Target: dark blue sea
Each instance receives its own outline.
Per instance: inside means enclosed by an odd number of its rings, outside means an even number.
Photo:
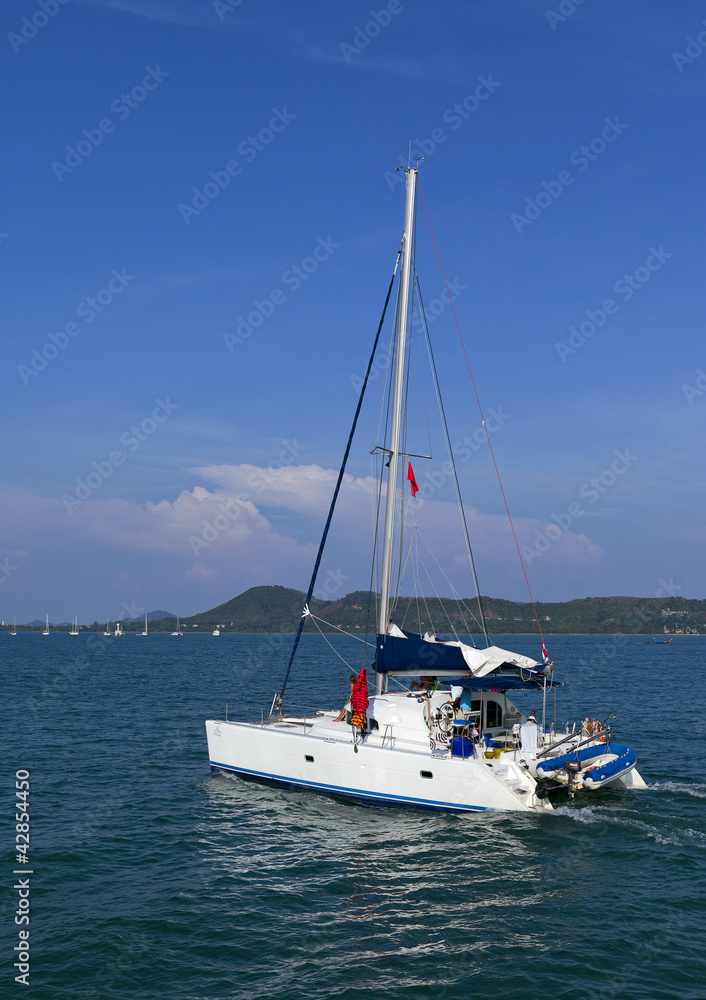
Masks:
[[[165,1000],[289,1000],[454,998],[592,1000],[702,1000],[706,995],[706,759],[705,694],[706,637],[678,637],[668,646],[647,645],[644,637],[549,637],[548,645],[564,687],[557,693],[557,721],[617,714],[613,732],[635,748],[648,791],[590,793],[548,815],[492,814],[457,816],[356,806],[310,794],[276,790],[209,773],[204,719],[217,717],[258,719],[280,684],[291,638],[265,635],[80,637],[1,634],[3,721],[3,997]],[[338,708],[346,698],[348,668],[318,636],[304,636],[287,703]],[[30,864],[17,862],[14,815],[15,772],[29,770]],[[11,886],[29,879],[29,989],[15,981],[18,891]],[[347,639],[331,639],[354,668],[361,665],[361,646]],[[500,644],[537,656],[536,639],[499,636]],[[532,695],[522,706],[541,711],[541,700]]]

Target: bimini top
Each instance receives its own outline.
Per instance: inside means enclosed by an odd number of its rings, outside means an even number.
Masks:
[[[401,630],[395,625],[390,625],[386,636],[378,635],[375,668],[377,672],[405,676],[431,675],[448,678],[464,678],[463,686],[500,689],[504,685],[509,689],[541,686],[550,670],[546,665],[526,656],[494,646],[478,649],[460,641],[441,641],[428,632],[423,636]],[[548,685],[554,686],[554,682],[547,681]]]

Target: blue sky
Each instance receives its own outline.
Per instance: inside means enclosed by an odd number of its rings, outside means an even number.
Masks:
[[[356,400],[352,382],[363,372],[402,232],[403,186],[388,181],[411,143],[425,154],[421,178],[482,402],[504,416],[492,438],[536,598],[556,601],[591,595],[672,593],[703,598],[706,380],[704,337],[704,7],[698,2],[501,0],[393,3],[166,0],[47,0],[9,4],[2,11],[7,136],[1,250],[4,275],[3,482],[0,613],[5,620],[116,618],[162,606],[184,615],[219,604],[254,584],[277,583],[304,589]],[[486,445],[458,460],[483,593],[522,600],[527,597]],[[321,579],[331,597],[368,585],[373,420],[380,379],[374,383]],[[432,326],[455,442],[480,425],[448,306]],[[449,579],[465,594],[461,538],[452,541],[453,491],[445,482],[426,503],[429,538]],[[437,300],[444,284],[423,214],[419,216],[418,263],[426,303]],[[259,311],[250,335],[239,320]]]

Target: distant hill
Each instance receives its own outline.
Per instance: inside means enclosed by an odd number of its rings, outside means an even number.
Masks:
[[[158,610],[156,611],[148,612],[147,617],[148,623],[154,621],[159,621],[165,619],[169,619],[176,620],[176,615],[164,610]],[[144,624],[144,613],[134,618],[121,619],[121,623],[130,622],[136,622]]]
[[[706,601],[680,598],[615,597],[587,598],[555,603],[539,602],[536,606],[543,631],[548,633],[625,634],[664,633],[665,626],[672,635],[677,631],[706,634]],[[292,632],[296,630],[306,595],[298,590],[272,585],[251,588],[237,597],[208,611],[180,620],[184,632],[211,631],[215,626],[227,632]],[[467,598],[460,600],[428,598],[424,601],[403,597],[397,600],[394,619],[401,627],[422,632],[434,628],[441,634],[481,630],[472,618],[478,614],[476,598]],[[323,631],[333,631],[332,626],[355,632],[376,632],[377,595],[358,590],[336,601],[312,600],[310,609],[329,624],[319,624]],[[537,626],[531,604],[483,596],[482,603],[490,632],[497,634],[536,633]],[[171,616],[152,624],[152,631],[173,631],[175,620]],[[309,620],[304,630],[313,631],[315,627]]]
[[[195,631],[194,626],[210,630],[218,626],[228,631],[243,632],[290,632],[296,630],[302,610],[305,596],[303,592],[279,586],[272,585],[251,588],[237,597],[208,611],[180,620],[183,631]],[[312,599],[311,610],[316,613],[328,606],[330,602]],[[174,618],[154,623],[155,628],[173,629]]]
[[[706,601],[681,598],[643,598],[617,596],[600,598],[587,598],[555,603],[538,602],[536,607],[543,631],[549,634],[665,634],[706,634]],[[273,585],[254,587],[229,601],[203,613],[179,619],[184,633],[210,632],[216,627],[226,632],[295,632],[301,615],[305,594],[298,590]],[[429,598],[422,600],[401,596],[395,606],[394,621],[410,631],[436,630],[440,635],[481,631],[473,616],[479,616],[475,597],[460,600]],[[319,623],[321,630],[331,632],[336,627],[362,634],[376,632],[377,596],[364,591],[356,591],[336,601],[311,600],[310,610],[328,624]],[[531,604],[483,596],[481,599],[490,634],[537,633],[537,626]],[[148,615],[150,632],[172,632],[176,626],[176,617],[157,610]],[[123,622],[124,631],[142,631],[143,618]],[[89,630],[102,631],[105,625],[95,622]],[[44,622],[36,619],[29,627],[44,628]],[[308,619],[304,630],[312,632],[316,626]]]

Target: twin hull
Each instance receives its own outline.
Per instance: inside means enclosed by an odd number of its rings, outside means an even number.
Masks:
[[[549,802],[535,798],[535,780],[515,764],[433,754],[429,751],[384,746],[381,737],[371,735],[354,750],[352,739],[330,738],[306,734],[304,725],[270,724],[259,725],[208,720],[206,724],[211,771],[235,774],[260,782],[321,792],[360,802],[391,806],[417,807],[448,812],[551,809]]]

